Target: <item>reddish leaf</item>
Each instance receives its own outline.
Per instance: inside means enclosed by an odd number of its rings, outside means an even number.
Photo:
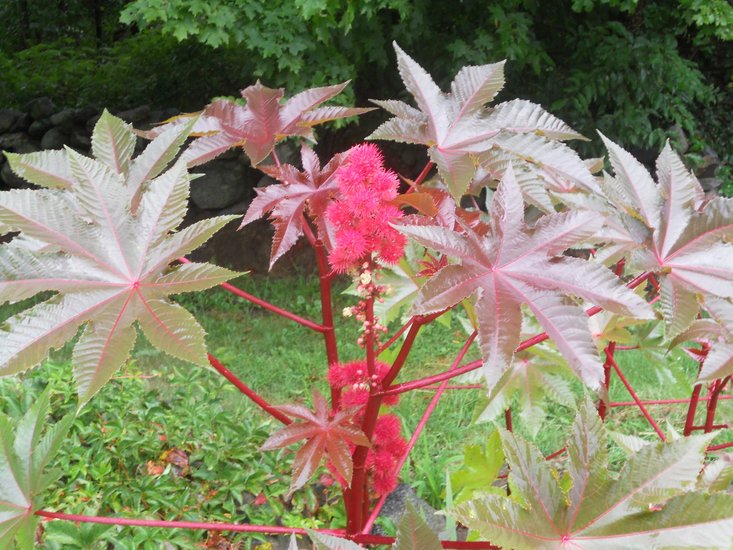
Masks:
[[[277,143],[287,137],[298,136],[315,141],[312,130],[313,126],[329,121],[362,114],[371,110],[370,108],[316,107],[340,93],[348,83],[306,90],[292,97],[283,103],[284,89],[273,89],[265,87],[259,82],[240,91],[246,102],[244,106],[231,100],[220,99],[206,107],[193,129],[194,135],[201,136],[185,151],[184,156],[189,166],[199,165],[215,157],[234,146],[241,146],[249,157],[253,165],[257,165],[268,157]],[[181,117],[144,134],[145,137],[155,137],[168,127],[184,124],[187,117]]]
[[[341,476],[350,484],[353,471],[353,464],[348,445],[370,446],[370,442],[358,426],[351,421],[360,408],[347,409],[332,413],[325,399],[318,391],[314,390],[314,412],[298,405],[287,405],[278,407],[279,410],[302,421],[293,423],[272,434],[262,446],[261,450],[270,450],[285,447],[297,441],[305,440],[305,444],[299,449],[294,460],[293,473],[290,489],[291,494],[305,484],[312,476],[326,455]]]
[[[286,252],[291,248],[303,233],[304,213],[317,223],[319,236],[323,241],[327,240],[328,232],[325,227],[325,211],[331,196],[338,187],[334,174],[345,158],[345,154],[337,154],[321,169],[318,157],[308,146],[303,145],[301,152],[303,171],[299,171],[293,165],[285,164],[280,166],[270,165],[261,167],[262,171],[282,182],[281,184],[268,186],[262,189],[256,189],[257,195],[250,205],[241,224],[240,228],[270,213],[270,218],[275,228],[271,253],[270,268]]]
[[[415,192],[400,195],[391,201],[395,206],[408,206],[427,216],[433,217],[438,214],[438,209],[433,198],[430,194],[422,192]]]

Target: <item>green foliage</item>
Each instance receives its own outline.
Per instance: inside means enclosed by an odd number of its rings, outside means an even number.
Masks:
[[[110,45],[98,48],[88,44],[78,44],[72,39],[64,38],[36,45],[15,53],[0,52],[0,106],[22,108],[31,100],[43,96],[50,97],[58,107],[94,105],[120,109],[145,104],[163,107],[175,106],[185,110],[198,110],[214,96],[235,94],[243,81],[252,80],[238,51],[223,49],[215,50],[191,41],[180,43],[172,38],[148,32],[135,35]]]

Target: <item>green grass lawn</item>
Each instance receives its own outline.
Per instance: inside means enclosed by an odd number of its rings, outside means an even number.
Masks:
[[[297,492],[290,501],[286,500],[292,451],[259,453],[258,448],[278,426],[215,371],[179,362],[153,349],[141,338],[128,365],[82,410],[56,464],[65,474],[46,499],[46,508],[66,512],[151,518],[315,526],[342,526],[344,518],[338,490],[317,484]],[[179,299],[201,321],[208,333],[209,349],[243,380],[275,404],[296,401],[309,402],[313,384],[324,392],[326,364],[322,336],[262,310],[222,290],[216,289]],[[484,441],[494,428],[491,424],[472,425],[481,390],[448,391],[427,426],[401,476],[437,509],[443,505],[446,473],[459,461],[465,445]],[[40,367],[18,378],[0,379],[0,409],[9,415],[19,416],[48,383],[52,386],[54,416],[60,416],[76,404],[70,366],[70,346],[65,346]],[[451,325],[435,323],[422,330],[400,378],[406,380],[446,370],[465,339],[465,334],[455,319]],[[621,352],[619,364],[645,399],[688,397],[695,364],[684,360],[668,369],[649,368],[640,352]],[[235,282],[242,288],[306,317],[319,319],[318,286],[315,278],[302,276],[274,279],[245,276]],[[163,540],[183,549],[201,543],[207,534],[199,532],[112,527],[103,533],[118,548],[160,548]],[[549,419],[535,442],[546,454],[561,448],[574,412],[558,405],[548,407]],[[96,538],[102,533],[92,527],[54,522],[47,524],[49,548],[73,548],[73,539]],[[396,408],[408,435],[419,420],[433,393],[419,390],[404,396]],[[653,438],[651,428],[635,409],[615,409],[608,415],[611,429]],[[345,319],[338,332],[342,360],[357,359],[362,351],[355,345],[358,322]],[[685,406],[650,406],[655,417],[683,429]],[[190,466],[182,471],[167,462],[171,450],[182,451]],[[610,391],[613,400],[631,400],[617,378]],[[336,312],[353,301],[353,296],[336,295]],[[254,547],[257,537],[230,537],[247,542],[245,547]],[[0,309],[1,320],[19,307]],[[731,439],[727,429],[715,441]],[[524,430],[519,419],[515,428]],[[725,402],[724,415],[731,410]]]

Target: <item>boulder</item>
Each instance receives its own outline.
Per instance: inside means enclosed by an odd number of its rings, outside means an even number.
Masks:
[[[49,117],[54,113],[56,109],[55,105],[51,99],[46,97],[42,97],[31,101],[28,105],[26,110],[30,115],[33,120],[40,120]]]
[[[70,134],[74,126],[74,110],[70,109],[65,109],[53,115],[49,119],[52,125],[66,134]]]
[[[406,510],[407,504],[409,501],[424,518],[430,529],[435,533],[441,533],[446,528],[446,520],[445,516],[437,515],[437,511],[417,495],[413,489],[405,483],[400,483],[394,491],[389,494],[380,513],[380,517],[384,517],[389,519],[396,525],[398,524]],[[379,526],[375,526],[372,530],[372,534],[384,534]]]
[[[85,106],[74,110],[74,123],[78,125],[85,125],[88,120],[95,116],[99,115],[99,110],[93,107],[89,106]]]
[[[706,147],[703,153],[702,163],[695,171],[696,176],[702,179],[715,177],[717,170],[721,165],[720,159],[716,151],[709,147]]]
[[[13,109],[0,109],[0,134],[11,132],[17,129],[18,123],[23,116],[23,112]]]
[[[150,116],[151,110],[149,105],[143,105],[130,109],[119,112],[115,115],[129,123],[138,124],[147,120]]]
[[[85,131],[81,129],[77,128],[71,132],[70,137],[70,145],[77,149],[88,151],[91,147],[91,139],[89,134]]]
[[[69,143],[69,136],[57,128],[50,128],[43,136],[41,140],[41,149],[60,149]]]
[[[706,193],[717,193],[722,184],[722,180],[716,177],[708,177],[704,178],[699,178],[700,185]]]
[[[199,208],[205,210],[217,210],[225,208],[234,204],[244,196],[248,187],[246,167],[235,161],[228,161],[217,160],[207,163],[203,169],[204,175],[194,180],[191,185],[190,199]]]
[[[11,169],[9,163],[5,162],[0,169],[0,180],[9,188],[26,188],[31,187],[31,184],[19,176],[16,175]]]
[[[38,147],[29,139],[28,135],[23,132],[15,132],[6,134],[0,135],[0,150],[8,151],[18,153],[29,153],[38,151]]]
[[[49,119],[43,119],[41,120],[36,120],[31,123],[28,129],[28,133],[32,138],[40,140],[47,131],[51,128],[51,124]]]

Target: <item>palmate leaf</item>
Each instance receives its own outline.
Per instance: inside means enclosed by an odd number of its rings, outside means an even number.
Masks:
[[[504,85],[504,63],[464,67],[457,74],[451,84],[451,93],[442,93],[430,75],[394,43],[399,71],[406,88],[413,95],[419,110],[399,101],[373,101],[395,116],[376,129],[369,139],[382,139],[428,145],[431,158],[456,201],[464,194],[469,183],[474,176],[480,153],[484,162],[490,162],[494,153],[506,153],[515,159],[531,160],[543,173],[554,174],[551,179],[566,175],[582,186],[595,187],[592,176],[579,157],[568,148],[553,140],[572,139],[585,139],[562,121],[546,112],[540,106],[524,100],[515,100],[500,104],[491,109],[486,107]]]
[[[34,549],[35,533],[38,518],[32,513],[42,505],[40,495],[56,478],[61,472],[44,472],[71,426],[75,417],[73,412],[51,426],[46,423],[49,406],[49,392],[47,389],[36,401],[14,427],[6,416],[0,414],[0,548],[13,548],[13,540],[19,549]]]
[[[716,301],[717,306],[733,309],[733,246],[726,240],[733,236],[733,200],[718,198],[705,203],[702,188],[667,143],[657,161],[658,184],[654,181],[644,166],[616,144],[603,136],[616,176],[604,178],[603,188],[612,203],[645,226],[647,239],[629,238],[624,246],[626,252],[633,251],[631,257],[633,266],[639,269],[654,272],[661,280],[661,310],[666,322],[668,337],[673,338],[688,327],[698,314],[701,302]],[[733,331],[733,322],[727,327]]]
[[[511,496],[488,495],[456,506],[448,513],[487,540],[506,548],[522,549],[579,548],[590,549],[729,548],[733,542],[733,495],[695,492],[704,459],[704,450],[711,439],[710,435],[684,438],[667,443],[645,445],[629,459],[617,477],[609,473],[605,431],[592,403],[586,400],[575,421],[567,448],[569,457],[566,475],[570,481],[569,489],[563,489],[552,467],[533,446],[510,433],[501,431],[510,473]]]
[[[316,471],[324,456],[326,455],[337,472],[350,485],[353,469],[350,445],[370,446],[369,440],[353,422],[353,417],[358,411],[359,407],[337,411],[332,415],[326,399],[314,388],[313,396],[314,412],[300,405],[284,405],[277,408],[284,413],[300,420],[282,428],[270,436],[261,447],[261,450],[271,450],[285,447],[305,439],[305,442],[296,454],[290,489],[290,494],[302,487]]]
[[[206,107],[193,129],[195,135],[200,135],[186,150],[183,155],[190,167],[201,164],[236,146],[241,146],[253,165],[257,165],[268,157],[277,143],[287,137],[300,136],[315,142],[312,127],[325,122],[360,115],[371,110],[370,108],[318,107],[323,103],[336,96],[347,86],[348,82],[331,86],[309,89],[295,95],[283,102],[284,90],[267,88],[259,82],[242,90],[241,95],[246,101],[245,106],[228,99],[217,100]],[[184,124],[187,117],[182,116],[149,132],[142,133],[147,137],[155,137],[168,128]]]
[[[234,272],[208,264],[191,263],[170,269],[169,263],[198,247],[233,217],[207,219],[174,233],[186,213],[190,177],[182,160],[163,172],[184,140],[188,127],[170,129],[148,145],[143,154],[132,160],[130,145],[131,127],[106,113],[96,126],[93,134],[94,151],[102,160],[91,159],[67,149],[64,158],[54,154],[44,161],[48,171],[37,178],[35,172],[23,172],[33,182],[43,185],[51,174],[72,178],[67,186],[61,189],[17,190],[0,193],[0,223],[44,245],[29,248],[18,238],[0,247],[0,302],[20,300],[44,291],[58,291],[54,297],[6,320],[0,328],[0,376],[24,371],[42,361],[51,349],[60,347],[85,327],[73,353],[74,373],[81,401],[87,401],[127,359],[136,339],[135,322],[154,345],[175,356],[197,364],[207,364],[203,330],[184,309],[168,300],[168,295],[208,288],[235,276]],[[13,165],[37,163],[39,157],[14,156]]]
[[[336,155],[322,168],[315,152],[305,144],[301,147],[302,172],[290,164],[261,166],[261,170],[282,183],[256,189],[257,195],[252,201],[243,219],[240,228],[270,213],[270,219],[275,227],[269,268],[286,252],[291,248],[303,233],[303,224],[306,223],[305,214],[318,225],[318,236],[328,245],[328,233],[325,214],[330,198],[339,188],[334,174],[347,156],[343,153]]]
[[[543,216],[530,231],[525,224],[523,200],[513,173],[508,169],[491,202],[491,229],[484,237],[467,228],[461,233],[439,226],[398,226],[400,230],[422,245],[460,261],[443,268],[423,286],[413,306],[415,313],[431,313],[450,307],[475,293],[480,347],[489,388],[493,387],[510,364],[519,341],[522,319],[521,305],[526,304],[574,370],[589,387],[599,389],[603,375],[602,366],[588,327],[587,317],[580,307],[568,301],[567,296],[578,296],[609,310],[631,316],[651,318],[654,314],[648,304],[628,289],[605,267],[579,259],[559,256],[568,248],[590,237],[603,223],[594,213],[574,211]]]

